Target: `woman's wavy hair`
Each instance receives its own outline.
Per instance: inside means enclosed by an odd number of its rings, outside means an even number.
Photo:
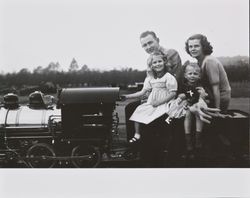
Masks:
[[[190,52],[188,46],[188,41],[191,40],[197,39],[200,40],[200,45],[201,43],[203,53],[204,55],[208,55],[212,54],[213,50],[213,48],[209,41],[208,42],[207,37],[201,34],[197,34],[193,35],[187,39],[187,41],[185,43],[185,48],[186,52],[190,55]]]
[[[150,54],[148,65],[149,63],[149,66],[153,74],[154,78],[156,78],[156,72],[152,69],[152,65],[153,57],[158,56],[162,58],[164,62],[164,73],[167,73],[168,72],[167,61],[168,61],[167,56],[159,52],[157,52],[155,53],[151,55]]]

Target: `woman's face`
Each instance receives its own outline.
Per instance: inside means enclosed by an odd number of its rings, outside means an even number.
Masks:
[[[191,39],[193,40],[189,40],[188,43],[188,47],[190,54],[193,58],[198,58],[204,55],[203,52],[201,44],[199,39]]]
[[[157,72],[161,72],[163,71],[165,66],[164,65],[164,61],[161,56],[153,56],[152,61],[152,66],[151,66],[153,70],[157,73]]]
[[[197,82],[200,78],[200,70],[196,68],[191,66],[187,66],[185,70],[185,72],[184,76],[187,80],[189,83],[193,83]]]

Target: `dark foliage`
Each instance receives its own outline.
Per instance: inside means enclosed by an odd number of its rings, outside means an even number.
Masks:
[[[39,66],[31,72],[26,67],[17,72],[4,74],[0,74],[0,94],[3,94],[11,92],[17,92],[18,89],[19,94],[24,95],[29,93],[33,90],[40,90],[44,92],[55,92],[56,89],[60,87],[73,87],[96,86],[119,86],[122,88],[126,88],[128,84],[133,84],[136,82],[143,82],[146,75],[145,70],[141,71],[135,70],[131,68],[126,68],[119,70],[114,69],[109,71],[90,70],[86,64],[81,67],[79,67],[75,59],[73,59],[68,71],[61,70],[58,62],[56,63],[51,62],[46,68]],[[250,76],[249,57],[241,56],[234,57],[218,57],[224,66],[229,78],[230,82],[241,82],[250,81]]]

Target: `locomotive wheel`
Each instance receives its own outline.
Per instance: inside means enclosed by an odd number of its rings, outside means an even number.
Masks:
[[[38,143],[32,146],[28,149],[26,157],[29,158],[27,162],[30,168],[50,168],[54,166],[56,162],[56,160],[52,158],[54,158],[56,156],[54,151],[48,144],[42,143]]]
[[[93,168],[98,166],[101,160],[101,154],[99,150],[99,149],[93,146],[77,146],[72,149],[72,153],[71,155],[72,159],[72,163],[75,167],[80,168]],[[80,158],[77,158],[78,157]]]

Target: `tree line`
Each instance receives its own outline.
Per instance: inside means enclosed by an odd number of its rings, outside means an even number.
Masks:
[[[48,66],[44,68],[41,66],[36,67],[33,71],[29,71],[26,67],[17,72],[10,73],[4,74],[5,73],[0,74],[0,93],[9,92],[10,89],[17,90],[28,90],[27,93],[31,89],[37,89],[37,87],[47,90],[49,89],[54,90],[58,87],[73,87],[96,86],[119,86],[122,88],[126,88],[128,84],[133,84],[136,82],[143,82],[146,75],[145,70],[141,71],[135,69],[129,68],[124,68],[119,70],[115,69],[107,71],[102,71],[93,69],[89,69],[87,65],[79,66],[74,57],[68,69],[68,71],[64,71],[60,68],[60,64],[58,63],[51,62]],[[238,56],[234,57],[218,57],[223,64],[228,76],[230,82],[235,82],[250,81],[250,76],[249,57],[243,56]]]

